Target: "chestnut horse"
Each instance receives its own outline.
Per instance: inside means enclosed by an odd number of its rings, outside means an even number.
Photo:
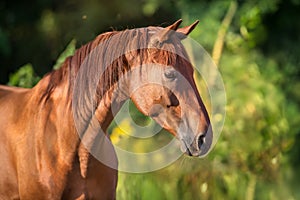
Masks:
[[[73,56],[67,58],[60,68],[48,74],[32,89],[28,89],[4,86],[0,86],[0,199],[20,199],[24,200],[43,199],[115,199],[117,182],[117,160],[113,150],[109,153],[114,166],[109,166],[90,155],[90,147],[100,145],[94,140],[96,136],[88,136],[87,142],[83,144],[81,139],[88,135],[88,128],[81,132],[76,128],[74,116],[74,96],[88,92],[89,88],[84,89],[75,95],[74,91],[81,87],[76,81],[82,69],[88,80],[97,80],[96,93],[93,97],[93,117],[105,132],[113,118],[112,105],[117,112],[126,99],[131,99],[142,113],[151,117],[165,129],[175,136],[181,143],[183,152],[189,155],[198,157],[207,153],[211,147],[212,139],[212,131],[209,118],[205,107],[201,99],[193,77],[193,70],[181,41],[194,29],[198,21],[189,26],[182,28],[178,28],[182,20],[179,20],[166,28],[156,27],[149,27],[137,29],[110,32],[99,35],[96,39],[77,50]],[[111,56],[116,52],[123,52],[106,68],[100,64],[104,57]],[[105,45],[101,52],[96,49],[100,44]],[[101,77],[94,77],[100,75],[92,70],[97,70],[101,72]],[[97,55],[92,58],[88,58],[91,53]],[[138,69],[134,74],[129,72],[134,69]],[[149,78],[153,74],[155,81]],[[161,80],[161,84],[157,84],[156,80]],[[184,86],[184,82],[188,83],[189,87]],[[92,118],[88,116],[86,123]],[[85,65],[87,59],[90,65]],[[85,101],[80,101],[84,107]],[[117,39],[112,38],[119,35]]]

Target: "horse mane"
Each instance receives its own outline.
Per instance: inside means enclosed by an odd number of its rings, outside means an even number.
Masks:
[[[46,74],[44,78],[48,77],[47,85],[42,95],[42,99],[48,100],[55,88],[61,84],[64,79],[68,79],[69,84],[70,83],[74,83],[78,71],[81,65],[81,64],[87,56],[96,46],[96,45],[112,36],[118,32],[114,31],[98,35],[94,40],[84,45],[75,51],[74,55],[67,57],[63,63],[61,64],[60,68]],[[69,94],[71,94],[72,84],[70,84],[68,91]]]
[[[90,63],[86,66],[84,66],[86,71],[90,79],[93,75],[101,73],[103,76],[100,80],[98,90],[100,97],[119,79],[121,75],[128,71],[131,66],[128,65],[128,62],[125,58],[124,52],[131,54],[134,58],[138,58],[141,65],[147,59],[148,51],[148,45],[150,41],[150,37],[163,28],[159,27],[145,27],[147,28],[129,29],[122,31],[117,31],[107,32],[99,35],[92,41],[75,51],[74,55],[67,58],[62,64],[60,68],[51,72],[46,75],[48,78],[46,89],[44,91],[41,99],[48,100],[55,88],[62,84],[63,80],[67,80],[69,84],[68,95],[72,95],[74,84],[79,70],[85,62]],[[173,53],[177,51],[173,45],[168,45],[167,48],[160,52],[156,57],[160,59],[160,64],[169,65],[176,65],[178,56]],[[93,53],[93,56],[88,56]],[[185,51],[181,49],[180,52]]]

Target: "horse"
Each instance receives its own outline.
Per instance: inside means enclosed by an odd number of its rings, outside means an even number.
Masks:
[[[99,125],[105,138],[109,137],[106,131],[114,116],[126,100],[131,99],[141,113],[152,118],[162,127],[171,133],[180,142],[182,151],[188,155],[196,157],[206,154],[211,147],[213,134],[208,113],[198,91],[193,77],[194,69],[188,58],[187,53],[181,42],[197,25],[198,21],[180,29],[181,19],[166,27],[151,26],[143,28],[107,32],[99,35],[93,40],[75,51],[74,55],[67,58],[60,68],[45,75],[33,88],[29,89],[0,85],[0,199],[108,199],[115,199],[118,175],[118,160],[113,148],[108,147],[110,153],[103,152],[113,164],[109,165],[95,158],[90,152],[92,148],[102,146],[97,142],[98,132],[89,133],[91,123]],[[76,121],[81,123],[77,128]],[[101,50],[97,49],[100,44]]]

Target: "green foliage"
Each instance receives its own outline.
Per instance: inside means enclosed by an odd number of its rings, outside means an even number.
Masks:
[[[76,41],[74,38],[67,46],[64,51],[60,54],[57,60],[55,66],[54,64],[53,69],[59,69],[61,65],[65,60],[68,57],[74,54],[74,53],[76,49]]]
[[[33,68],[31,64],[27,64],[23,66],[22,66],[17,72],[11,75],[10,76],[9,80],[8,85],[22,87],[26,88],[30,88],[34,86],[40,79],[39,77],[35,75]]]

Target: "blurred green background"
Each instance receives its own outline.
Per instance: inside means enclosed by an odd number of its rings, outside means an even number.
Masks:
[[[179,200],[202,199],[259,199],[300,199],[300,110],[300,0],[242,0],[238,1],[212,0],[99,0],[80,1],[76,0],[59,0],[11,1],[0,1],[0,83],[26,87],[31,87],[47,72],[58,67],[65,57],[75,51],[75,42],[77,48],[91,40],[100,33],[111,30],[120,30],[152,25],[166,26],[180,18],[184,19],[183,24],[188,25],[196,19],[200,20],[198,27],[192,32],[191,37],[202,45],[213,57],[217,63],[225,84],[227,96],[226,117],[224,129],[218,142],[214,149],[206,158],[198,159],[183,156],[173,164],[161,170],[143,174],[120,173],[117,194],[117,199],[133,200],[138,199],[146,200],[161,199]],[[121,130],[113,124],[109,129],[112,134],[113,141],[123,146],[129,145],[133,148],[148,148],[132,141],[125,140]],[[145,123],[149,120],[132,108],[131,111],[133,120]],[[171,137],[163,131],[154,137],[155,141],[167,140]],[[130,122],[125,118],[121,124],[130,129]]]

